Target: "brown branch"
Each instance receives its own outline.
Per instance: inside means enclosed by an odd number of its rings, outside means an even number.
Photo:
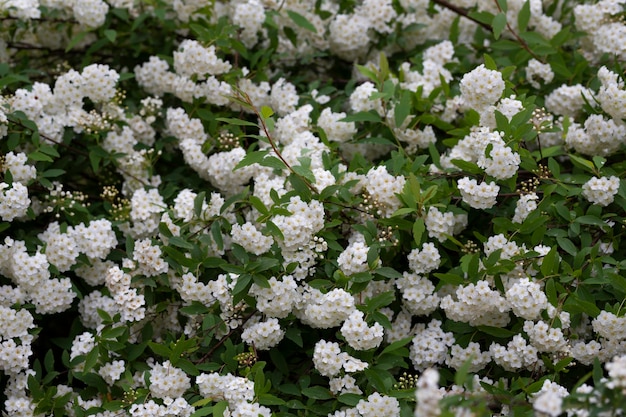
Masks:
[[[528,45],[510,25],[507,18],[507,22],[506,24],[507,28],[515,38],[517,41],[533,58],[542,63],[545,64],[545,61],[540,58],[532,51]],[[498,0],[494,0],[495,3],[500,13],[504,13],[500,5],[497,1]]]
[[[445,0],[433,0],[434,3],[440,5],[440,6],[450,10],[459,15],[474,22],[482,27],[487,30],[491,31],[492,27],[489,25],[474,18],[469,15],[468,11],[453,4]]]

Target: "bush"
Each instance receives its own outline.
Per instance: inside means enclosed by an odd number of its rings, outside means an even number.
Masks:
[[[624,314],[626,254],[620,244],[625,231],[626,117],[624,4],[613,0],[585,3],[572,1],[264,0],[203,1],[180,0],[9,0],[0,3],[0,152],[0,365],[4,410],[9,416],[354,416],[611,415],[623,413],[626,384],[626,318]]]

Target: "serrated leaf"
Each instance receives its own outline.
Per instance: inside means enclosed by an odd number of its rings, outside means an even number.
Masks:
[[[317,33],[317,29],[316,28],[307,18],[300,14],[294,11],[288,9],[287,14],[296,25],[304,29],[308,30],[312,32]]]

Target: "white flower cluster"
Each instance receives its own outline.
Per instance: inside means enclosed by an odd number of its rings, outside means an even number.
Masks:
[[[355,408],[362,417],[397,417],[400,413],[399,401],[395,398],[379,394],[376,392],[368,396],[367,399],[361,399],[357,404]]]
[[[338,343],[334,342],[328,342],[324,340],[320,340],[315,345],[313,357],[313,362],[316,369],[321,375],[329,377],[335,377],[341,372],[342,368],[346,372],[356,372],[361,371],[367,368],[368,364],[353,357],[347,353],[341,351]]]
[[[522,223],[528,216],[532,212],[537,209],[537,205],[538,195],[533,192],[526,194],[522,195],[518,201],[517,200],[514,216],[512,220],[515,223]]]
[[[293,276],[287,275],[278,280],[276,277],[272,277],[268,280],[269,288],[262,287],[255,284],[251,286],[249,293],[255,297],[256,301],[256,306],[259,311],[268,317],[283,318],[287,317],[295,305],[299,300],[298,286]]]
[[[438,417],[441,413],[441,409],[439,403],[445,394],[439,387],[439,372],[435,369],[430,368],[424,370],[418,380],[417,388],[415,393],[417,402],[415,413],[416,417]]]
[[[535,364],[538,360],[538,351],[536,347],[529,345],[522,335],[518,334],[505,346],[500,345],[495,342],[491,344],[489,349],[494,362],[507,370],[512,371],[523,369],[527,369]]]
[[[502,144],[502,142],[497,142],[499,143],[493,144],[488,156],[488,157],[484,154],[481,155],[478,161],[478,166],[484,169],[487,174],[501,180],[507,179],[513,177],[517,172],[521,159],[518,153],[513,152],[511,148]]]
[[[306,303],[299,317],[302,322],[316,328],[329,328],[339,326],[342,322],[348,318],[355,308],[355,302],[354,297],[344,290],[339,288],[334,289],[323,295],[319,290],[309,288],[309,295],[311,298],[307,301],[307,296],[303,297]]]
[[[422,371],[427,368],[444,363],[448,354],[448,348],[454,344],[454,338],[452,332],[444,332],[441,327],[442,322],[433,318],[427,326],[423,324],[417,325],[410,349],[410,357],[413,364],[417,370]]]
[[[29,207],[30,207],[31,201],[28,195],[28,189],[21,182],[15,182],[12,184],[8,184],[5,182],[0,182],[0,216],[3,221],[12,221],[16,218],[25,216]]]
[[[133,272],[147,276],[155,276],[168,272],[169,267],[163,258],[161,249],[158,245],[153,245],[149,239],[141,239],[143,240],[138,240],[134,243],[133,260],[137,262],[137,269]]]
[[[33,340],[33,336],[29,334],[29,330],[35,327],[34,320],[31,314],[26,310],[16,310],[0,305],[0,368],[5,374],[10,375],[18,373],[29,368],[29,358],[32,354],[31,343]]]
[[[605,112],[611,116],[614,120],[619,121],[626,119],[626,91],[624,87],[624,82],[619,75],[603,66],[598,72],[598,77],[602,84],[597,93],[596,97],[602,108]]]
[[[506,326],[510,320],[509,315],[510,307],[505,298],[501,295],[499,291],[491,289],[488,282],[484,280],[480,280],[475,284],[471,283],[465,286],[459,286],[456,290],[454,295],[447,295],[442,298],[440,305],[449,319],[456,321],[468,323],[473,326],[484,325],[498,327]]]
[[[462,348],[461,346],[456,344],[451,347],[450,352],[446,359],[446,365],[458,370],[471,359],[471,364],[467,372],[477,372],[482,369],[491,362],[491,353],[488,351],[481,351],[480,345],[475,342],[470,342],[466,348]]]
[[[446,82],[450,82],[453,78],[451,73],[443,66],[453,61],[454,51],[454,45],[448,39],[425,50],[423,54],[423,59],[422,64],[423,68],[422,72],[410,70],[410,62],[405,62],[400,65],[400,70],[404,77],[400,85],[404,90],[415,91],[422,86],[422,94],[425,98],[436,88],[440,87],[442,78]]]
[[[563,352],[567,350],[568,344],[564,337],[562,329],[552,327],[541,319],[535,323],[533,321],[527,320],[524,324],[523,330],[528,334],[531,344],[540,352]]]
[[[259,322],[245,328],[241,335],[243,341],[259,350],[268,350],[278,344],[283,339],[285,332],[281,327],[277,318],[269,318],[263,322]]]
[[[582,186],[582,195],[589,201],[594,204],[602,206],[606,206],[610,204],[614,201],[614,197],[617,193],[620,185],[620,179],[614,175],[610,177],[593,177]]]
[[[313,200],[308,203],[304,202],[299,196],[293,196],[286,208],[292,214],[287,216],[283,215],[276,215],[273,219],[274,224],[281,230],[284,238],[282,241],[278,242],[284,250],[291,251],[297,250],[308,245],[312,238],[316,234],[323,228],[325,216],[323,205],[318,200]]]
[[[569,396],[568,390],[556,383],[549,380],[545,380],[541,389],[537,392],[533,394],[532,401],[534,410],[545,415],[552,417],[556,417],[562,414],[563,410],[562,409],[563,399]]]
[[[116,381],[120,379],[125,370],[125,362],[122,360],[114,360],[114,361],[103,364],[98,371],[98,373],[105,381],[111,387]]]
[[[425,218],[425,224],[429,237],[434,238],[442,242],[446,241],[448,236],[452,236],[460,233],[467,227],[468,219],[467,214],[455,214],[451,212],[442,213],[437,207],[431,206],[429,208]]]
[[[254,398],[254,382],[242,377],[238,377],[231,374],[223,375],[216,373],[207,374],[203,373],[196,377],[196,383],[200,391],[200,394],[206,398],[218,401],[223,400],[228,401],[232,416],[244,417],[249,416],[256,416],[271,417],[271,410],[256,403],[252,402]]]
[[[344,322],[340,330],[341,333],[350,347],[356,350],[369,350],[377,347],[382,343],[384,332],[383,328],[379,323],[375,323],[371,326],[369,326],[364,319],[364,313],[358,310],[354,310]]]
[[[626,388],[626,355],[614,357],[611,361],[606,363],[605,366],[609,376],[609,381],[607,385],[608,387],[613,389],[618,388],[623,392]]]
[[[14,241],[7,237],[4,244],[0,246],[0,273],[12,280],[25,295],[25,298],[35,305],[37,314],[50,314],[65,311],[70,307],[76,294],[72,289],[72,281],[68,278],[51,278],[50,265],[45,254],[38,252],[33,255],[28,254],[25,243],[21,241]]]
[[[473,208],[480,209],[488,209],[492,207],[496,204],[496,199],[501,188],[493,182],[487,183],[488,182],[477,183],[476,179],[472,179],[465,177],[457,181],[457,185],[463,199],[463,201]]]
[[[599,59],[605,53],[615,56],[620,60],[626,59],[626,50],[623,42],[626,38],[626,28],[620,20],[611,17],[623,12],[623,4],[621,1],[607,0],[603,0],[594,4],[581,4],[574,7],[575,24],[577,29],[585,31],[588,35],[589,48],[584,49],[591,60]]]
[[[433,243],[428,242],[423,244],[421,250],[416,248],[414,249],[408,254],[407,259],[409,262],[409,268],[417,274],[427,274],[439,267],[441,259],[439,252]]]
[[[241,246],[247,251],[256,255],[260,255],[269,251],[275,240],[270,236],[264,236],[251,222],[247,222],[243,225],[235,224],[232,226],[231,233],[232,242]]]
[[[611,119],[607,119],[599,114],[591,114],[585,121],[583,126],[577,123],[573,123],[569,128],[565,137],[565,142],[567,146],[573,148],[577,151],[586,155],[594,156],[598,155],[603,156],[608,156],[614,154],[625,143],[626,131],[626,125]]]
[[[506,292],[506,298],[514,314],[527,320],[533,320],[537,319],[542,311],[547,308],[548,304],[547,297],[537,282],[532,282],[527,277],[521,279],[510,287]]]
[[[479,112],[487,107],[496,103],[501,97],[504,91],[505,86],[502,74],[498,71],[488,69],[482,64],[470,72],[464,75],[460,82],[461,96],[466,106]]]
[[[549,64],[545,64],[533,58],[528,62],[526,70],[526,76],[529,83],[535,88],[540,90],[542,83],[538,80],[540,80],[545,84],[550,83],[554,77],[554,73],[551,68]]]
[[[356,273],[368,271],[367,256],[370,248],[365,244],[364,239],[357,239],[349,244],[344,251],[341,252],[337,259],[338,265],[342,272],[348,276]]]
[[[401,193],[406,181],[403,176],[394,176],[389,174],[385,166],[378,166],[377,168],[369,170],[364,180],[364,186],[368,193],[375,199],[378,204],[378,214],[384,217],[389,217],[399,208],[401,203],[397,195]]]
[[[165,361],[163,364],[155,363],[150,371],[149,384],[150,393],[157,398],[163,398],[169,397],[171,398],[182,397],[186,390],[191,387],[191,380],[184,371],[171,365],[170,361]]]
[[[5,174],[8,170],[11,174],[13,182],[18,182],[26,186],[32,180],[36,178],[37,172],[34,166],[27,164],[28,156],[22,152],[15,153],[11,151],[4,155],[4,159],[2,164],[0,164],[0,168]]]
[[[142,320],[145,316],[146,311],[144,295],[139,293],[136,288],[131,288],[131,275],[125,272],[117,266],[108,269],[106,276],[106,285],[117,305],[121,316],[121,320],[125,322],[130,322]]]

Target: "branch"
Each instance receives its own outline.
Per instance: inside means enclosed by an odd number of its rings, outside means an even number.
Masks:
[[[474,22],[482,27],[487,30],[491,31],[492,27],[489,25],[474,18],[469,15],[468,11],[453,4],[452,4],[445,0],[433,0],[434,3],[440,5],[440,6],[450,10],[459,15]]]

